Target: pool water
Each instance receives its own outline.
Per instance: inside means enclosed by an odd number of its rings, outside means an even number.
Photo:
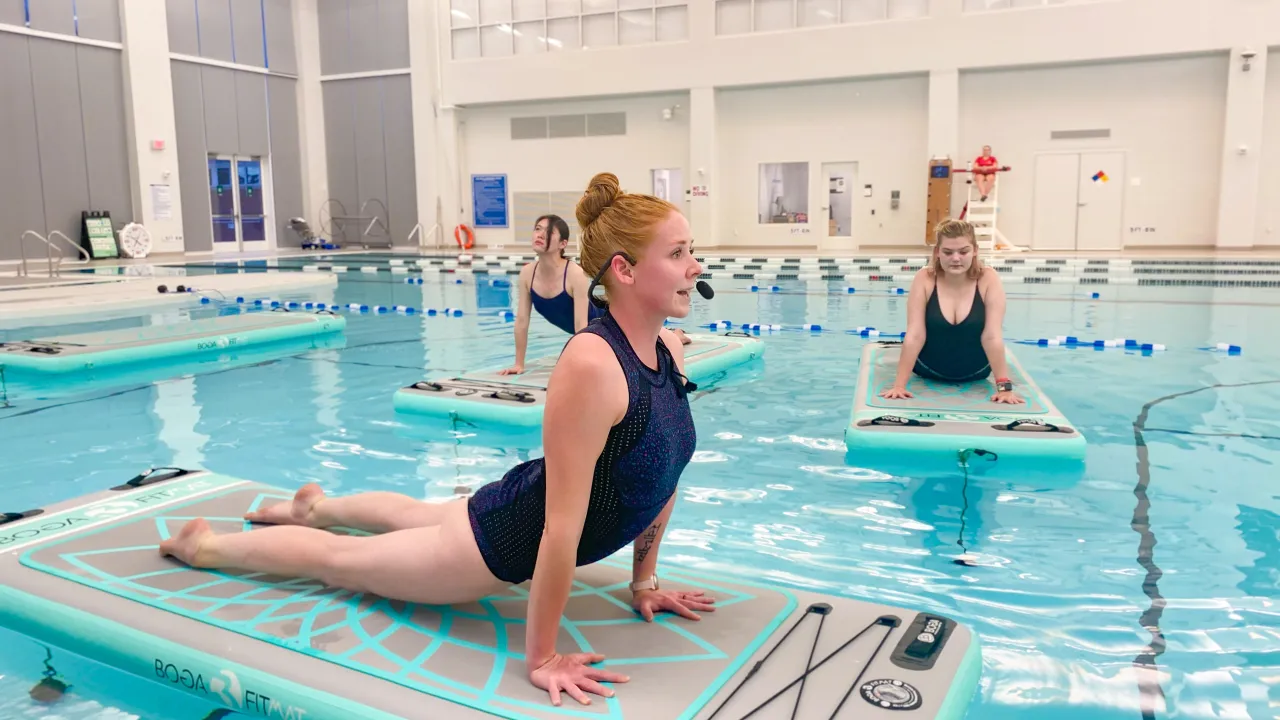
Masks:
[[[818,333],[790,329],[766,334],[766,358],[698,391],[692,403],[698,434],[697,454],[681,481],[680,500],[661,548],[661,561],[950,615],[981,635],[984,674],[968,718],[1215,718],[1271,717],[1280,705],[1280,630],[1274,605],[1280,576],[1280,501],[1274,486],[1280,454],[1280,343],[1268,333],[1280,324],[1280,295],[1268,290],[1101,287],[1098,300],[1077,286],[1010,286],[1005,336],[1011,341],[1070,335],[1089,339],[1127,337],[1168,347],[1158,354],[1011,345],[1029,374],[1088,438],[1090,452],[1083,477],[989,467],[868,466],[846,455],[842,442],[864,339],[843,331],[867,324],[888,331],[903,330],[906,299],[871,284],[847,295],[841,283],[781,281],[777,293],[752,293],[749,281],[717,281],[714,301],[697,300],[686,329],[715,320],[824,326]],[[304,298],[369,305],[464,308],[464,317],[349,313],[345,345],[228,368],[210,366],[184,378],[89,389],[11,390],[0,413],[4,511],[35,507],[118,484],[150,466],[199,467],[291,488],[313,480],[335,494],[389,489],[424,498],[467,493],[541,451],[538,438],[401,417],[391,409],[394,390],[422,378],[511,362],[513,325],[497,313],[514,306],[510,288],[428,274],[422,286],[382,273],[341,276],[338,287]],[[0,639],[18,650],[0,669],[0,717],[145,717],[165,691],[70,657],[73,691],[55,710],[36,706],[26,692],[41,675],[44,651],[29,639]],[[112,326],[173,322],[234,310],[208,305],[186,310],[143,308]],[[528,357],[557,353],[567,337],[535,316]],[[80,331],[101,323],[0,330],[0,340]],[[1202,350],[1218,341],[1241,345],[1239,357]]]

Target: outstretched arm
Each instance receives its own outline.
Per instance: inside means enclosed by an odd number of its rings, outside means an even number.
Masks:
[[[983,296],[986,313],[986,318],[981,341],[988,362],[997,381],[1010,377],[1005,347],[1002,336],[1002,327],[1006,306],[1006,298],[1001,281],[997,273],[992,268],[985,268],[983,280],[989,284]],[[991,398],[997,402],[1022,403],[1022,399],[1012,392],[998,392]]]
[[[667,611],[695,621],[701,620],[695,611],[714,612],[715,597],[704,595],[702,591],[677,591],[660,588],[633,590],[632,606],[646,622],[653,622],[655,612]],[[673,494],[658,517],[634,542],[633,583],[645,583],[656,576],[658,549],[673,510],[677,496]]]
[[[576,262],[570,261],[569,275],[572,283],[571,292],[574,302],[574,325],[575,333],[581,331],[589,322],[589,292],[590,281],[583,270]]]
[[[900,357],[893,386],[880,394],[887,398],[908,398],[913,396],[905,389],[926,339],[925,314],[931,282],[927,268],[918,271],[909,290],[907,314],[907,328],[900,352]]]
[[[516,348],[514,366],[503,371],[499,374],[518,374],[523,372],[526,355],[532,303],[530,291],[533,272],[533,265],[525,265],[520,274],[518,281],[518,307],[514,330]]]
[[[701,620],[694,610],[711,612],[716,598],[704,595],[701,591],[675,591],[658,588],[633,590],[632,606],[647,621],[652,622],[655,611],[668,611],[692,620]],[[633,542],[633,583],[645,583],[656,576],[658,549],[673,511],[677,495],[673,493],[658,516]],[[663,329],[659,336],[671,352],[679,371],[683,374],[685,370],[683,344],[671,330]]]
[[[545,482],[545,520],[530,591],[526,632],[526,666],[533,684],[548,691],[554,704],[559,705],[562,690],[584,704],[590,704],[585,691],[611,697],[612,693],[599,682],[626,682],[623,676],[588,666],[605,658],[595,654],[558,655],[555,646],[559,625],[573,582],[579,544],[591,491],[594,469],[612,427],[624,416],[628,401],[626,380],[607,342],[593,334],[580,334],[571,339],[557,362],[549,380],[544,414]]]

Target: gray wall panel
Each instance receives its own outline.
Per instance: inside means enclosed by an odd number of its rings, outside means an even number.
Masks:
[[[317,0],[317,5],[321,51],[321,74],[328,75],[351,72],[349,57],[349,36],[347,0]]]
[[[259,156],[266,157],[269,153],[267,118],[266,76],[251,72],[235,71],[234,75],[236,90],[236,109],[238,132],[238,145],[236,151],[239,155]]]
[[[379,34],[378,0],[348,0],[349,16],[349,45],[348,72],[362,72],[383,69],[381,64],[382,46],[382,39]]]
[[[387,199],[390,221],[389,226],[395,244],[404,244],[410,231],[418,221],[414,141],[410,78],[406,76],[383,77],[383,96],[384,136],[386,149]]]
[[[78,45],[77,50],[80,84],[80,98],[83,111],[83,128],[85,140],[89,198],[92,209],[109,211],[116,226],[121,227],[132,220],[132,212],[123,91],[122,56],[121,51]]]
[[[212,247],[212,235],[207,157],[205,146],[205,115],[202,88],[202,67],[189,63],[171,62],[171,70],[174,99],[175,127],[175,141],[177,145],[183,222],[184,246],[187,251],[210,251]]]
[[[270,168],[272,176],[272,183],[275,233],[278,247],[299,247],[301,238],[288,227],[289,219],[303,216],[302,177],[299,138],[299,128],[296,89],[296,81],[278,77],[268,77],[267,84],[271,148]]]
[[[235,71],[228,69],[209,66],[200,67],[202,78],[205,133],[205,147],[208,153],[216,153],[233,154],[239,151],[239,138]]]
[[[43,234],[45,230],[45,220],[33,89],[27,36],[0,32],[0,97],[5,98],[0,104],[0,157],[4,157],[4,172],[0,172],[0,259],[13,259],[19,257],[18,240],[23,231],[33,229]],[[28,253],[35,254],[34,244],[30,244]]]
[[[263,24],[263,9],[261,0],[230,0],[235,62],[265,68]]]
[[[30,15],[30,27],[34,30],[69,35],[75,35],[73,0],[36,0],[28,4]]]
[[[357,213],[359,205],[357,189],[355,135],[353,104],[355,100],[355,80],[343,81],[331,81],[323,84],[326,149],[330,197],[339,200],[351,216]],[[348,238],[337,233],[335,228],[335,240],[340,243],[349,243]],[[352,230],[348,227],[353,239],[359,235],[359,230]]]
[[[386,149],[384,143],[381,93],[382,89],[382,78],[366,78],[353,81],[355,97],[355,151],[358,200],[360,204],[375,199],[387,206]],[[376,204],[371,204],[366,211],[371,216],[379,214],[383,225],[389,225],[389,219]],[[362,220],[360,233],[369,222]],[[361,215],[358,204],[355,214]],[[382,231],[375,230],[375,236]]]
[[[115,42],[121,41],[120,18],[118,0],[76,0],[75,6],[77,18],[79,37]]]
[[[290,74],[297,74],[297,62],[292,13],[290,0],[264,0],[264,5],[267,45],[267,62],[272,71]]]
[[[121,36],[118,0],[75,0],[76,31],[80,37],[115,42],[120,42]]]
[[[78,238],[80,211],[89,209],[88,179],[80,98],[76,45],[61,41],[32,38],[30,44],[32,84],[34,92],[40,153],[42,187],[44,191],[46,226],[47,231],[59,230],[73,238]]]
[[[199,56],[200,52],[195,0],[166,0],[166,10],[170,52],[195,56]]]
[[[24,0],[0,0],[0,23],[22,26],[25,22],[25,12]]]
[[[379,30],[381,49],[381,64],[379,69],[397,69],[409,67],[408,4],[408,0],[379,0]]]
[[[229,0],[200,0],[197,4],[200,53],[202,57],[231,62],[233,59],[231,17]]]

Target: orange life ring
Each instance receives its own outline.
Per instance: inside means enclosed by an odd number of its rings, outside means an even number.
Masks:
[[[467,224],[459,224],[455,229],[454,234],[455,240],[460,248],[465,249],[473,249],[475,240],[474,232]],[[464,233],[467,239],[464,243],[460,234],[460,230]]]

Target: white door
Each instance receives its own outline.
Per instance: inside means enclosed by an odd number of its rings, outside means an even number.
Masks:
[[[265,165],[260,158],[215,155],[208,158],[213,246],[214,252],[220,254],[267,250],[271,245],[270,209],[266,191],[268,185],[264,180]]]
[[[687,201],[684,190],[681,168],[666,168],[664,169],[655,169],[651,171],[653,191],[654,196],[679,205]]]
[[[1036,155],[1033,194],[1033,215],[1031,247],[1038,250],[1070,250],[1076,248],[1077,211],[1080,171],[1080,156],[1075,153],[1049,153]]]
[[[1125,156],[1123,152],[1094,152],[1080,154],[1080,168],[1078,184],[1078,215],[1075,248],[1081,250],[1118,250],[1122,248],[1123,212],[1123,197],[1125,182]]]
[[[823,245],[824,249],[849,248],[853,247],[853,207],[854,189],[857,185],[857,163],[851,162],[822,163],[822,191],[826,193],[820,206],[821,212],[819,217],[820,233],[829,240],[837,240]]]

